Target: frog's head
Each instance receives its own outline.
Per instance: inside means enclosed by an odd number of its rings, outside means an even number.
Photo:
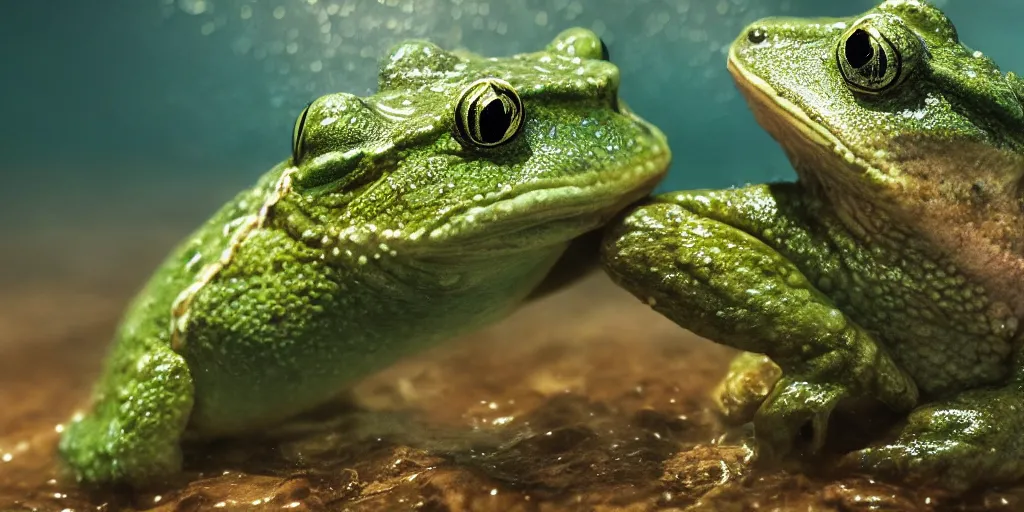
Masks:
[[[397,45],[382,63],[377,94],[363,98],[348,94],[331,94],[315,100],[297,119],[293,140],[294,190],[302,194],[312,211],[352,240],[378,242],[413,253],[434,254],[468,249],[515,250],[554,246],[601,225],[626,205],[649,193],[664,175],[671,156],[661,131],[630,112],[618,99],[619,69],[609,61],[606,47],[593,32],[573,28],[562,33],[544,51],[491,59],[465,52],[450,52],[428,42],[412,41]]]
[[[928,211],[961,207],[963,223],[992,208],[1019,211],[1024,157],[1024,113],[1020,101],[1024,86],[1015,74],[1002,74],[992,60],[961,45],[955,28],[942,12],[920,0],[889,0],[861,16],[839,19],[799,19],[769,18],[752,23],[734,42],[729,53],[728,66],[761,125],[781,143],[803,182],[832,202],[845,219],[869,230],[877,208],[913,227],[932,229],[917,217]]]

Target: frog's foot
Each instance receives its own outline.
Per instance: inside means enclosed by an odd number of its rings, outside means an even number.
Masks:
[[[954,492],[964,492],[978,485],[1011,483],[1024,477],[1024,400],[1024,390],[1017,386],[1007,388],[968,391],[949,400],[916,408],[900,428],[895,440],[888,444],[866,448],[846,455],[840,464],[845,468],[868,473],[880,477],[921,485],[937,485]]]
[[[59,451],[78,481],[90,485],[102,486],[123,483],[139,486],[153,484],[181,470],[182,458],[179,442],[188,420],[193,401],[193,383],[185,361],[167,346],[153,343],[144,353],[114,358],[96,392],[92,409],[82,416],[76,416],[67,427],[60,441]]]
[[[815,383],[785,375],[776,384],[771,393],[757,411],[754,418],[754,430],[757,446],[757,455],[759,460],[772,460],[784,457],[795,451],[804,456],[817,454],[824,445],[830,416],[838,403],[849,394],[843,386],[837,384]]]
[[[758,409],[766,399],[781,376],[781,369],[769,357],[762,354],[743,352],[732,360],[726,376],[715,389],[713,396],[720,413],[729,424],[735,425],[750,422]]]

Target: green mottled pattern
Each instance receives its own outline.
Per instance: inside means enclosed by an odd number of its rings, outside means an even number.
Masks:
[[[449,52],[425,41],[398,44],[383,61],[378,92],[368,98],[340,93],[317,98],[297,120],[292,158],[269,171],[251,190],[240,193],[178,247],[145,286],[126,314],[90,410],[67,426],[60,449],[78,480],[92,484],[128,483],[141,486],[170,476],[181,467],[180,439],[231,435],[267,426],[325,401],[352,382],[420,348],[467,331],[503,316],[541,285],[572,240],[598,228],[628,204],[648,194],[663,176],[671,157],[663,134],[618,103],[619,71],[605,59],[601,41],[590,31],[572,28],[559,35],[543,52],[489,59],[466,52]],[[505,80],[520,95],[524,121],[514,135],[493,148],[455,138],[455,106],[463,89],[482,78]]]

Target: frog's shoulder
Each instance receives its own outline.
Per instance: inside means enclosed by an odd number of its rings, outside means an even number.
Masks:
[[[150,280],[131,306],[126,319],[126,326],[130,329],[152,329],[161,339],[166,338],[167,319],[175,304],[189,288],[195,286],[218,265],[224,265],[241,244],[245,232],[255,227],[260,214],[281,180],[286,163],[282,163],[262,176],[253,187],[240,192],[216,211],[209,219],[179,242],[157,269],[154,278]],[[159,319],[155,325],[147,325],[155,319]]]

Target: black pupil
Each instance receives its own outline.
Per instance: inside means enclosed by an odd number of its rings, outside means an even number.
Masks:
[[[871,61],[874,55],[874,51],[871,42],[871,37],[866,31],[859,29],[851,34],[846,41],[845,50],[845,56],[850,65],[856,68],[860,68]],[[884,59],[880,64],[884,69]]]
[[[609,50],[606,44],[603,40],[600,40],[601,50],[601,60],[610,61],[610,55]]]
[[[308,114],[309,108],[308,105],[301,113],[298,121],[294,129],[292,144],[292,150],[293,164],[297,164],[302,155],[300,154],[300,150],[302,135],[306,118]]]
[[[479,117],[480,135],[483,142],[488,143],[496,143],[502,141],[512,121],[512,112],[505,110],[504,102],[499,99],[492,99],[480,112]]]

